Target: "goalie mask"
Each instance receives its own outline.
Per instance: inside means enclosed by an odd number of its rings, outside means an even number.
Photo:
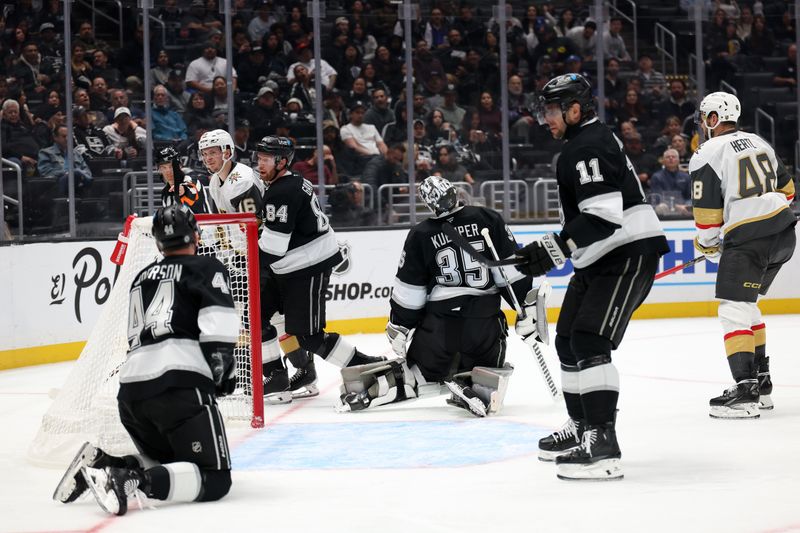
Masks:
[[[194,214],[187,206],[174,204],[170,206],[159,208],[153,217],[152,231],[158,248],[161,252],[182,247],[195,242],[195,234],[200,232]]]
[[[419,187],[419,197],[436,216],[444,215],[454,210],[458,204],[457,192],[455,188],[447,179],[435,175],[425,178]]]

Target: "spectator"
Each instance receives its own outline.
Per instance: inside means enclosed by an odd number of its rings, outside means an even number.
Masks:
[[[122,159],[124,155],[123,150],[113,145],[108,139],[106,135],[103,131],[92,124],[87,109],[82,106],[77,106],[73,108],[73,130],[75,142],[75,151],[80,153],[85,159],[110,158]]]
[[[354,23],[351,38],[352,44],[356,46],[363,61],[368,62],[373,60],[378,46],[376,39],[371,34],[367,33],[362,24],[358,23]]]
[[[238,84],[241,91],[256,94],[261,84],[260,79],[269,76],[270,72],[269,65],[265,62],[265,58],[261,44],[254,44],[239,64],[238,73],[239,75]]]
[[[180,28],[180,24],[183,17],[183,10],[177,6],[177,0],[165,0],[164,5],[158,11],[156,16],[167,25],[168,29]]]
[[[371,92],[372,105],[365,115],[364,123],[373,125],[381,133],[386,125],[394,121],[395,117],[390,107],[388,98],[384,89],[376,88]]]
[[[251,41],[260,41],[265,34],[269,31],[270,27],[278,21],[270,12],[271,4],[270,0],[260,0],[257,4],[256,15],[250,22],[247,30]]]
[[[22,54],[18,62],[12,71],[12,75],[22,87],[25,92],[30,94],[40,101],[45,97],[49,85],[55,81],[55,73],[51,65],[47,63],[43,63],[39,50],[38,45],[33,42],[28,42],[22,49]]]
[[[381,35],[385,36],[392,35],[396,24],[398,20],[397,6],[390,0],[383,0],[383,3],[378,0],[373,5],[373,9],[371,13],[373,20],[373,24],[376,35]]]
[[[658,167],[658,163],[655,157],[645,150],[642,145],[642,135],[636,132],[626,134],[623,139],[625,152],[637,173],[640,182],[646,193],[650,190],[650,179],[652,175]]]
[[[528,142],[531,128],[535,122],[530,110],[533,103],[532,94],[525,94],[522,79],[516,75],[509,76],[508,85],[509,125],[512,137],[521,138]]]
[[[305,109],[301,100],[295,98],[291,98],[286,102],[285,111],[291,126],[302,124],[311,124],[314,120],[314,116],[310,111]]]
[[[660,104],[659,116],[664,117],[673,116],[677,116],[682,122],[694,114],[695,108],[694,102],[688,99],[686,95],[686,84],[684,80],[680,79],[672,79],[669,84],[669,98]]]
[[[34,114],[35,118],[47,121],[57,112],[64,112],[64,106],[61,101],[60,92],[57,90],[50,90],[48,94],[46,101],[41,104],[35,109]]]
[[[623,27],[623,22],[621,18],[617,17],[613,17],[610,21],[608,29],[604,35],[604,46],[606,56],[615,58],[621,61],[630,61],[631,59],[621,34]]]
[[[203,42],[209,39],[213,30],[220,30],[224,27],[222,22],[211,13],[207,12],[205,4],[203,0],[192,0],[189,11],[185,13],[181,23],[181,29],[179,34],[181,38],[196,42]]]
[[[296,65],[300,64],[306,67],[309,73],[313,76],[315,63],[310,46],[309,42],[302,42],[298,44],[296,52],[299,60],[288,68],[287,79],[288,83],[294,83],[294,69]],[[329,63],[323,59],[320,60],[322,73],[321,78],[322,85],[329,90],[333,88],[336,83],[337,73]]]
[[[362,69],[362,59],[357,47],[351,43],[345,45],[342,56],[335,68],[338,73],[337,84],[338,88],[345,88],[351,86],[353,81],[360,76]]]
[[[430,19],[424,24],[423,37],[427,44],[428,49],[433,50],[446,45],[446,36],[449,29],[441,8],[434,6],[430,12]]]
[[[371,18],[367,15],[365,6],[363,0],[354,0],[351,5],[349,14],[351,25],[355,29],[355,25],[361,25],[366,33],[372,33]]]
[[[459,16],[453,22],[452,27],[459,30],[465,42],[469,46],[479,46],[483,40],[486,29],[485,26],[475,19],[471,6],[467,4],[462,4],[459,11]]]
[[[293,165],[292,170],[298,173],[315,185],[319,182],[319,176],[317,162],[317,152],[315,148],[307,160],[298,161]],[[334,157],[330,147],[323,145],[324,172],[326,185],[334,185],[339,183],[339,178]]]
[[[129,101],[128,92],[123,89],[114,89],[110,91],[111,103],[111,108],[106,116],[107,120],[107,123],[113,122],[116,109],[123,107],[128,109],[131,114],[132,119],[141,127],[145,127],[144,114],[144,110],[139,107],[129,105]]]
[[[439,88],[446,85],[445,72],[442,64],[432,53],[425,39],[418,39],[416,45],[414,52],[413,65],[414,75],[416,79],[421,81],[422,85],[430,92],[434,92],[435,86],[433,80],[438,77]]]
[[[413,118],[418,118],[423,119],[428,116],[429,110],[425,97],[420,92],[415,92],[413,98]]]
[[[118,107],[114,113],[114,122],[104,127],[103,130],[109,140],[114,146],[123,150],[126,159],[136,158],[145,142],[147,133],[144,129],[131,120],[131,113],[129,109],[125,107]]]
[[[379,89],[383,90],[386,95],[387,99],[389,99],[391,94],[387,84],[377,78],[377,72],[373,63],[366,63],[361,73],[361,76],[365,81],[368,93],[372,95],[372,91]]]
[[[172,70],[169,55],[166,50],[161,49],[158,53],[156,60],[156,66],[151,69],[151,78],[153,83],[162,85],[166,85],[168,80],[169,74]]]
[[[187,68],[185,81],[188,88],[205,93],[211,93],[213,89],[213,81],[215,77],[221,76],[227,79],[227,60],[217,56],[217,48],[210,40],[204,44],[202,55],[191,62]],[[236,90],[236,83],[237,73],[235,68],[232,69],[233,83],[234,90]]]
[[[414,119],[412,126],[413,135],[413,139],[415,144],[421,146],[427,146],[431,144],[428,137],[427,132],[427,127],[425,121],[421,119]]]
[[[568,31],[566,36],[573,42],[578,51],[578,54],[582,57],[583,61],[594,61],[596,45],[596,34],[597,26],[595,22],[591,20],[587,20],[583,26],[575,26]]]
[[[281,107],[275,96],[275,89],[270,86],[265,86],[260,89],[252,105],[248,107],[247,116],[254,126],[253,134],[255,138],[260,139],[266,135],[273,134],[275,128],[274,123],[281,113]]]
[[[324,119],[332,122],[336,125],[337,129],[347,122],[347,115],[343,98],[340,91],[334,88],[333,90],[325,92],[324,107]]]
[[[443,142],[451,143],[451,134],[452,130],[451,125],[444,120],[444,116],[442,112],[438,107],[430,112],[427,118],[426,123],[427,140],[424,144],[431,146]]]
[[[74,43],[72,46],[72,53],[71,57],[72,67],[72,77],[73,81],[76,85],[87,89],[91,86],[92,68],[90,64],[85,59],[85,49],[81,43]]]
[[[250,130],[251,126],[248,119],[241,118],[237,118],[235,122],[235,128],[233,136],[235,153],[236,154],[235,161],[249,165],[257,163],[254,154],[255,146],[250,140]]]
[[[651,57],[647,54],[641,54],[638,62],[639,68],[635,74],[641,81],[643,94],[651,101],[656,101],[660,100],[664,91],[666,84],[666,79],[664,75],[653,68],[653,62]]]
[[[544,56],[550,57],[556,73],[560,74],[564,72],[564,65],[566,58],[572,55],[577,55],[578,51],[571,39],[564,37],[558,37],[553,26],[547,23],[543,28],[539,38],[540,42],[534,50],[532,58],[533,62],[538,65],[539,60]],[[607,53],[609,48],[606,48]]]
[[[680,158],[676,149],[668,148],[663,153],[662,159],[663,167],[652,175],[650,182],[650,191],[655,202],[656,213],[660,215],[669,214],[689,215],[691,203],[691,179],[688,173],[679,168]]]
[[[441,145],[436,148],[437,158],[437,164],[433,169],[432,174],[441,176],[452,182],[459,182],[474,183],[474,179],[465,167],[458,162],[454,148],[449,145]]]
[[[93,54],[93,64],[92,75],[95,77],[100,77],[104,79],[109,87],[113,88],[117,88],[121,87],[121,75],[119,69],[108,65],[108,52],[102,49],[96,49]]]
[[[797,84],[796,55],[797,51],[796,44],[792,43],[787,47],[787,60],[777,73],[773,79],[773,84],[778,87],[787,87],[794,88]]]
[[[565,61],[564,74],[579,74],[589,81],[592,82],[591,76],[583,70],[582,57],[574,53],[574,55],[568,56]]]
[[[376,78],[387,84],[392,94],[399,94],[403,80],[401,72],[400,63],[392,56],[388,47],[380,45],[376,51],[376,57],[373,63],[376,70]]]
[[[56,126],[62,125],[66,125],[66,118],[64,112],[59,110],[49,117],[47,121],[41,119],[37,119],[30,132],[39,147],[44,147],[50,146],[53,142],[53,132]]]
[[[84,107],[87,111],[91,123],[96,127],[101,128],[107,124],[108,124],[105,113],[101,111],[96,111],[91,109],[91,99],[88,91],[82,88],[78,88],[73,94],[73,101],[74,105]]]
[[[446,40],[444,44],[436,49],[434,53],[436,57],[442,64],[445,72],[449,74],[455,74],[457,68],[465,58],[467,49],[460,31],[456,28],[450,28],[447,34]]]
[[[736,32],[739,38],[744,42],[750,35],[754,18],[753,15],[752,8],[748,5],[743,5],[741,8],[741,14],[736,26]]]
[[[160,141],[169,141],[178,142],[188,139],[187,125],[177,112],[170,108],[170,102],[167,89],[162,85],[156,85],[153,90],[152,126],[151,133],[153,140]]]
[[[40,177],[48,179],[52,179],[57,181],[59,191],[62,195],[66,195],[68,191],[69,169],[67,162],[67,136],[69,131],[65,125],[57,126],[53,132],[54,144],[47,148],[41,149],[38,153],[38,166]],[[81,192],[90,186],[93,180],[91,170],[80,153],[73,151],[73,171],[76,192]]]
[[[53,60],[51,64],[63,65],[64,47],[64,43],[59,40],[54,24],[50,22],[43,22],[39,28],[39,38],[38,43],[39,51],[42,57]]]
[[[137,26],[133,35],[133,39],[126,39],[125,45],[116,55],[116,64],[119,65],[120,73],[120,79],[123,80],[131,76],[135,76],[141,79],[144,74],[143,66],[144,56],[144,31],[142,26]]]
[[[796,34],[795,27],[791,12],[787,10],[784,10],[781,17],[781,21],[774,30],[776,40],[780,42],[794,42],[796,38]]]
[[[184,122],[187,127],[187,133],[194,138],[198,129],[209,130],[216,128],[216,122],[212,115],[212,106],[209,97],[200,92],[191,94],[188,106],[184,113]]]
[[[404,143],[395,143],[387,147],[386,156],[373,158],[367,164],[363,172],[363,181],[371,186],[374,191],[378,191],[380,186],[388,184],[399,184],[408,183],[409,179],[404,165],[406,150]],[[388,202],[388,194],[381,196],[378,200],[385,206]]]
[[[763,15],[755,15],[754,18],[750,36],[745,42],[745,48],[748,55],[752,55],[766,57],[770,57],[774,55],[775,43],[772,32],[767,28],[765,19]]]
[[[740,14],[740,9],[736,1],[737,0],[715,0],[715,5],[717,10],[722,11],[728,19],[735,19],[739,18]]]
[[[350,183],[338,184],[329,193],[328,201],[331,207],[331,219],[334,224],[338,226],[361,227],[369,227],[375,225],[376,219],[376,214],[364,207],[364,193],[362,184],[358,181],[351,181]]]
[[[664,126],[661,131],[661,135],[656,140],[653,145],[653,151],[657,153],[664,150],[669,147],[675,135],[679,135],[682,130],[682,121],[676,116],[668,116],[664,123]]]
[[[360,171],[370,158],[386,154],[387,147],[380,135],[373,125],[363,123],[366,106],[363,102],[359,101],[352,104],[350,108],[350,122],[341,128],[340,132],[343,142],[358,156],[356,160],[356,169]]]
[[[644,129],[648,128],[650,124],[650,113],[641,101],[639,94],[634,88],[630,88],[626,91],[625,100],[619,107],[617,114],[618,121],[631,121],[636,122],[637,128]]]
[[[358,101],[365,102],[369,101],[369,95],[367,91],[366,81],[362,78],[356,78],[353,82],[351,88],[347,94],[345,101],[348,107]]]
[[[684,170],[688,169],[688,166],[692,153],[688,145],[687,136],[683,134],[674,135],[669,147],[674,149],[678,152],[680,164]]]
[[[555,27],[556,33],[561,37],[567,37],[569,32],[575,27],[575,18],[572,10],[568,6],[561,11],[558,22]]]
[[[15,160],[25,169],[30,172],[35,168],[39,147],[32,134],[31,128],[25,125],[21,119],[19,101],[8,99],[3,102],[2,109],[2,121],[0,125],[3,141],[2,147],[3,151],[3,157]]]
[[[191,94],[184,89],[183,78],[180,71],[172,70],[169,75],[166,86],[168,93],[171,108],[177,112],[183,114],[186,110],[190,100]]]
[[[266,35],[262,41],[262,48],[264,55],[264,62],[270,72],[266,77],[270,79],[277,78],[281,78],[286,76],[289,63],[283,44],[291,48],[289,44],[281,41],[276,33],[271,32]]]
[[[500,110],[495,104],[492,94],[488,90],[481,93],[478,111],[480,129],[487,134],[490,139],[499,137],[501,133],[501,126],[502,118]]]
[[[481,129],[480,122],[480,115],[477,109],[470,108],[465,115],[462,125],[460,136],[460,140],[464,145],[468,145],[473,150],[481,153],[492,150],[496,145],[496,138],[492,137],[485,131]]]
[[[311,83],[311,77],[307,68],[304,65],[298,64],[294,68],[294,78],[295,82],[292,85],[289,95],[290,99],[296,99],[300,101],[302,106],[307,109],[314,109],[314,101],[315,89]]]
[[[100,77],[95,77],[92,82],[92,85],[89,91],[90,103],[90,110],[103,113],[110,107],[111,103],[108,94],[108,87],[105,80]]]
[[[225,123],[227,120],[228,109],[227,90],[227,82],[225,76],[217,76],[213,79],[212,86],[213,87],[211,96],[212,102],[212,115],[219,121]]]
[[[339,127],[332,120],[323,120],[323,139],[324,145],[330,148],[337,163],[337,170],[341,179],[344,176],[349,176],[354,175],[353,166],[354,168],[354,157],[351,151],[341,140]]]
[[[442,111],[444,120],[452,126],[457,131],[461,129],[466,110],[457,104],[457,90],[453,84],[449,84],[444,92],[444,104],[438,108]]]
[[[109,45],[103,41],[97,39],[94,33],[92,24],[88,21],[85,21],[80,24],[78,32],[78,36],[75,43],[82,45],[86,53],[91,56],[95,50],[103,50],[107,52],[110,50]]]

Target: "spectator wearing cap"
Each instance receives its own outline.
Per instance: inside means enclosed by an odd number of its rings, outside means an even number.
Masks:
[[[572,40],[566,37],[558,37],[553,26],[549,22],[544,25],[540,38],[540,42],[534,50],[532,57],[533,63],[538,65],[539,60],[544,56],[549,56],[553,64],[556,73],[561,74],[564,70],[564,65],[566,58],[572,55],[576,55],[578,51]]]
[[[277,22],[278,22],[271,12],[271,2],[268,0],[260,0],[257,4],[256,16],[249,22],[247,30],[251,41],[260,41],[264,35],[269,31],[271,26]]]
[[[0,134],[3,140],[3,157],[15,160],[27,169],[33,169],[36,165],[36,161],[40,147],[33,137],[31,129],[21,120],[19,101],[7,98],[2,105],[2,122],[0,122]]]
[[[113,145],[103,131],[92,124],[87,109],[82,106],[75,106],[73,109],[73,131],[75,142],[75,150],[79,152],[85,159],[112,158],[121,159],[124,155],[123,150]]]
[[[377,88],[372,91],[371,96],[372,105],[366,113],[364,119],[364,123],[373,125],[381,133],[385,126],[395,120],[395,116],[389,105],[389,100],[385,90],[381,88]]]
[[[164,86],[159,84],[154,87],[153,92],[152,124],[151,132],[153,140],[160,141],[182,141],[188,138],[187,126],[182,118],[177,112],[170,108],[170,102],[168,92]]]
[[[63,195],[68,193],[69,169],[67,153],[67,138],[69,131],[66,125],[55,126],[53,133],[54,145],[41,149],[38,153],[38,168],[41,178],[57,180],[59,192]],[[72,166],[76,192],[80,193],[91,185],[93,180],[92,173],[87,163],[79,152],[73,150],[73,157]]]
[[[191,62],[188,66],[185,81],[188,88],[205,93],[211,93],[213,88],[213,79],[218,76],[227,77],[227,60],[217,56],[217,49],[212,42],[209,41],[204,44],[202,55]],[[233,79],[233,88],[236,89],[237,70],[233,67],[232,71]]]
[[[259,140],[266,135],[274,133],[274,122],[281,113],[281,106],[275,95],[276,89],[271,86],[265,86],[260,89],[252,105],[247,107],[246,115],[253,126],[253,136]]]
[[[594,60],[596,48],[596,37],[597,24],[592,20],[588,20],[581,26],[575,26],[568,31],[566,36],[573,42],[578,51],[578,54],[582,57],[583,61],[590,61]]]
[[[618,17],[612,17],[609,23],[608,28],[604,34],[604,52],[607,57],[613,57],[621,61],[630,61],[631,57],[627,50],[624,40],[621,34],[623,27],[623,20]]]
[[[287,102],[285,108],[285,112],[291,126],[302,124],[310,125],[314,120],[314,115],[308,110],[304,108],[302,101],[297,98],[290,98]],[[300,136],[313,135],[313,132],[308,131],[307,134],[297,133]]]
[[[425,39],[418,39],[416,43],[416,47],[414,51],[413,66],[415,78],[421,82],[425,89],[432,93],[435,88],[434,79],[438,78],[439,88],[446,85],[444,65],[433,55]]]
[[[454,129],[459,130],[461,129],[466,110],[458,105],[457,100],[458,93],[454,84],[449,84],[444,91],[444,103],[438,108],[442,111],[445,121],[451,125]]]
[[[114,122],[104,127],[103,130],[109,140],[115,147],[123,150],[125,158],[136,158],[145,143],[147,133],[144,128],[137,125],[131,118],[131,113],[129,109],[125,107],[118,107],[114,113]]]
[[[350,22],[348,18],[343,16],[335,18],[333,34],[341,34],[350,35]]]
[[[192,0],[189,10],[185,13],[181,23],[180,38],[203,42],[209,40],[212,29],[221,30],[224,26],[222,22],[214,14],[207,11],[204,0]]]
[[[591,75],[583,69],[583,62],[581,56],[574,54],[567,57],[565,61],[564,68],[564,74],[579,74],[589,81],[593,86],[594,84]]]
[[[94,50],[94,52],[92,56],[93,64],[92,72],[94,77],[102,77],[110,88],[116,88],[121,87],[121,75],[119,69],[109,65],[108,60],[108,52],[102,49]]]
[[[182,73],[177,70],[171,70],[168,76],[167,82],[165,86],[167,89],[171,108],[177,112],[183,114],[188,106],[191,94],[185,90]]]
[[[239,74],[238,85],[241,91],[256,94],[260,87],[260,80],[262,77],[266,78],[270,73],[270,68],[266,61],[260,41],[255,41],[251,46],[250,51],[247,53],[239,64],[238,73]]]
[[[641,81],[643,95],[647,97],[651,102],[657,102],[661,100],[666,87],[666,79],[664,75],[653,68],[653,62],[652,57],[648,54],[640,54],[638,62],[639,68],[635,74]]]
[[[56,80],[56,74],[50,63],[44,63],[40,54],[38,45],[34,41],[29,41],[22,47],[22,53],[17,64],[11,71],[12,76],[17,79],[19,83],[27,94],[39,101],[43,100],[47,91],[49,86]]]
[[[358,170],[363,170],[363,166],[370,159],[377,156],[386,154],[387,147],[377,129],[372,125],[363,123],[366,108],[366,104],[360,101],[356,101],[350,107],[350,122],[342,127],[340,131],[341,137],[346,146],[350,148],[360,158],[361,168]]]
[[[315,62],[312,56],[312,51],[309,42],[303,41],[297,45],[296,50],[298,61],[290,65],[287,74],[287,82],[294,83],[294,77],[295,67],[299,64],[305,66],[312,77],[315,75],[314,72]],[[321,72],[321,81],[323,86],[329,90],[335,86],[337,77],[337,71],[325,60],[320,58]]]
[[[40,53],[43,58],[50,58],[57,59],[63,63],[64,45],[59,39],[55,26],[52,22],[43,22],[39,28],[39,35],[38,44]]]

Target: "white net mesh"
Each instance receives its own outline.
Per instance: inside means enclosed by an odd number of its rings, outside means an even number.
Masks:
[[[133,220],[126,256],[111,294],[81,354],[67,380],[54,398],[51,406],[43,418],[39,432],[29,448],[28,457],[31,462],[45,466],[63,466],[71,460],[81,443],[88,440],[115,456],[137,452],[119,420],[116,397],[119,385],[117,373],[127,354],[128,292],[135,275],[151,262],[161,257],[151,232],[152,217]],[[209,223],[198,219],[201,228],[202,242],[198,254],[216,256],[229,270],[232,294],[243,325],[235,352],[240,383],[233,395],[220,399],[219,404],[226,420],[252,420],[254,413],[251,364],[251,332],[248,308],[248,275],[247,234],[238,223]],[[260,379],[260,368],[255,377]]]

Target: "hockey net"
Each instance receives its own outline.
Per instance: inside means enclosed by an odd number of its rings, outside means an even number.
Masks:
[[[44,416],[39,431],[28,451],[29,461],[44,466],[61,466],[67,464],[83,442],[88,441],[115,455],[137,452],[119,419],[116,397],[119,386],[118,370],[126,358],[128,346],[128,295],[134,276],[148,264],[160,258],[152,232],[152,217],[130,217],[112,258],[117,265],[123,260],[113,289],[81,354],[63,387],[55,393],[52,405]],[[242,214],[196,215],[201,232],[201,244],[197,254],[214,256],[226,266],[230,274],[231,292],[243,326],[235,351],[238,374],[237,389],[233,395],[218,400],[226,421],[250,421],[251,427],[263,427],[263,400],[261,374],[261,346],[257,231],[255,216]]]

